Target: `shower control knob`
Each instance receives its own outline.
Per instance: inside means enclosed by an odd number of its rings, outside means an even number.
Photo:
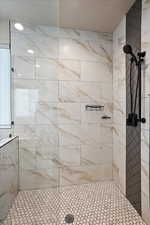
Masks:
[[[101,117],[103,118],[101,119],[107,119],[105,120],[110,119],[112,118],[106,115],[105,115]]]
[[[12,67],[11,70],[13,72],[16,70]]]
[[[67,216],[66,214],[65,221],[67,224],[70,224],[74,222],[74,216],[72,214],[68,214]]]
[[[144,123],[146,123],[146,119],[145,118],[141,118],[141,122]]]
[[[138,55],[139,57],[144,58],[146,56],[146,52],[145,51],[143,52],[139,52]]]

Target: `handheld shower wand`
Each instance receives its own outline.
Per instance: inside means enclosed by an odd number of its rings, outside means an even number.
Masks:
[[[128,126],[132,126],[136,127],[138,124],[138,122],[146,123],[146,119],[145,118],[141,118],[141,65],[144,60],[144,58],[146,54],[146,52],[139,52],[136,57],[132,50],[132,47],[128,44],[123,47],[124,54],[131,55],[130,62],[130,94],[131,108],[131,112],[128,114],[127,123]],[[132,79],[132,71],[134,63],[138,69],[137,80],[135,92],[135,96],[133,96]],[[139,115],[137,115],[136,110],[137,104],[137,100],[138,94],[139,92]]]
[[[131,58],[136,64],[137,66],[138,62],[137,59],[132,50],[132,47],[129,45],[125,45],[123,48],[124,53],[127,54],[131,55],[133,57]]]

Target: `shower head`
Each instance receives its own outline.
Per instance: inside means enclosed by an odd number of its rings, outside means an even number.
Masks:
[[[133,55],[132,48],[130,45],[125,45],[123,48],[124,53]]]
[[[137,62],[137,59],[132,50],[132,47],[131,46],[127,44],[127,46],[126,44],[123,48],[124,53],[127,54],[128,54],[132,56],[132,60],[134,60],[137,65],[138,60]]]

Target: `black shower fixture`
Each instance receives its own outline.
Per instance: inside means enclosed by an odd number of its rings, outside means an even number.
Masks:
[[[127,54],[131,55],[133,61],[134,59],[135,62],[137,66],[138,62],[137,59],[132,50],[132,47],[129,45],[125,45],[123,48],[124,53]]]
[[[74,215],[70,214],[67,214],[65,217],[65,221],[67,224],[71,224],[72,223],[73,225],[74,219]]]
[[[141,76],[141,65],[144,61],[144,58],[146,54],[146,52],[139,52],[138,51],[137,56],[133,53],[132,48],[131,46],[127,44],[123,48],[124,53],[129,55],[131,56],[130,61],[130,112],[128,115],[127,121],[127,125],[130,126],[136,127],[138,124],[138,122],[146,123],[146,119],[141,117],[141,85],[142,87],[141,81],[142,83]],[[133,66],[136,66],[137,70],[137,76],[136,85],[134,93],[133,92],[133,80],[132,78]],[[136,113],[137,103],[137,98],[139,102],[138,103],[139,108],[138,110],[138,114]],[[139,94],[139,99],[138,97]]]

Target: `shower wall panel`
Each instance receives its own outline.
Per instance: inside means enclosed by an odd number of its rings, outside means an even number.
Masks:
[[[5,145],[0,146],[0,223],[7,216],[8,212],[11,207],[14,200],[18,192],[18,176],[19,178],[18,169],[18,137],[11,139],[9,143],[5,143]]]
[[[20,189],[31,189],[53,187],[60,185],[68,185],[85,183],[112,179],[112,117],[113,108],[112,101],[112,36],[107,33],[99,33],[79,30],[59,29],[52,27],[23,25],[25,28],[23,32],[18,32],[12,27],[12,48],[14,68],[14,103],[15,107],[14,118],[15,123],[14,130],[15,135],[20,135]],[[103,111],[86,111],[84,107],[88,104],[105,106]],[[107,114],[111,119],[105,121],[101,117]],[[30,49],[35,50],[32,55],[26,51]]]
[[[139,122],[137,127],[126,126],[126,131],[126,183],[126,195],[128,199],[138,212],[141,214],[141,122],[140,124]],[[136,0],[134,4],[127,14],[126,19],[126,43],[132,46],[133,50],[133,51],[136,55],[140,50],[141,52],[141,5],[142,1],[140,0]],[[127,54],[126,59],[126,111],[127,115],[131,112],[130,105],[131,100],[130,95],[130,58]],[[135,68],[132,73],[132,78],[131,76],[133,86],[132,87],[133,94],[135,97],[136,87],[137,75],[137,71]],[[139,111],[138,108],[139,101],[139,97],[138,95],[137,102],[136,112],[138,115]]]
[[[129,177],[126,178],[126,174],[125,170],[126,164],[126,144],[125,142],[126,136],[125,132],[126,126],[125,122],[126,118],[126,105],[125,100],[126,96],[125,92],[126,87],[125,78],[126,69],[125,62],[125,56],[122,50],[123,45],[126,41],[125,22],[122,21],[118,26],[115,31],[113,35],[113,87],[113,93],[114,111],[113,115],[114,121],[113,144],[113,176],[116,182],[120,187],[125,194],[126,184],[129,180]],[[149,167],[150,145],[149,143],[150,139],[150,132],[149,134],[150,126],[150,106],[149,89],[150,91],[149,83],[149,48],[150,42],[149,27],[148,22],[150,19],[150,2],[145,0],[146,1],[142,1],[142,18],[141,31],[142,51],[146,51],[146,59],[145,64],[142,68],[142,116],[146,118],[146,124],[141,124],[141,131],[136,132],[136,138],[141,135],[141,143],[137,144],[138,148],[134,145],[134,150],[128,149],[130,156],[135,152],[135,157],[127,157],[131,159],[131,162],[136,161],[136,165],[141,165],[141,169],[138,170],[138,177],[142,176],[141,177],[141,184],[135,185],[134,181],[138,180],[136,175],[132,180],[134,185],[131,185],[132,188],[137,187],[141,188],[141,193],[137,195],[141,198],[141,211],[143,219],[150,225],[150,186],[149,184],[150,180],[149,174],[150,166]],[[133,36],[133,27],[135,30],[136,27],[131,24],[135,22],[135,14],[134,14],[132,22],[128,20],[128,28],[132,34],[129,36],[133,38],[132,43],[135,49],[135,44],[137,39],[136,32]],[[135,151],[141,147],[141,157],[140,162],[135,160],[137,155],[138,155]],[[137,11],[136,16],[139,16],[140,9],[136,6],[134,13]],[[117,96],[122,96],[125,101],[120,102],[120,98]],[[140,29],[138,25],[137,30],[139,37],[140,35]],[[131,164],[131,168],[129,172],[133,170],[133,164]],[[136,3],[137,4],[141,3],[138,0]],[[118,78],[120,75],[120,83]],[[135,25],[137,26],[137,20]],[[140,43],[138,40],[139,45],[140,47]],[[140,139],[138,137],[138,142]],[[121,144],[124,142],[125,144]],[[118,125],[123,124],[125,125]],[[131,134],[128,135],[131,136]]]
[[[126,17],[124,17],[113,33],[113,103],[114,107],[113,108],[113,177],[116,183],[124,194],[126,193],[126,66],[125,55],[122,50],[126,42]]]
[[[149,58],[150,54],[150,28],[149,24],[150,18],[150,1],[146,1],[144,0],[142,3],[142,50],[147,52],[146,53],[146,57],[145,64],[142,69],[142,82],[143,80],[142,89],[142,116],[146,118],[146,123],[141,125],[141,167],[142,165],[141,172],[141,178],[142,206],[142,216],[147,223],[148,224],[150,224],[150,175],[149,171],[150,171],[150,123],[150,80],[149,76],[150,72]]]

